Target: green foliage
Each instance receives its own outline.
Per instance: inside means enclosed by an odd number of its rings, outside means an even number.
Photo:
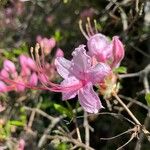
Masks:
[[[61,41],[63,37],[62,36],[60,30],[56,30],[54,36],[54,37],[57,42]]]
[[[27,54],[28,52],[28,48],[26,44],[24,42],[19,48],[15,48],[11,50],[11,52],[6,50],[6,51],[3,52],[4,57],[7,59],[15,61],[17,59],[15,58],[22,54]]]
[[[60,143],[57,148],[57,150],[65,150],[69,149],[70,146],[66,143]]]
[[[57,111],[63,115],[64,115],[70,118],[70,120],[73,116],[73,114],[72,110],[69,109],[59,104],[54,103],[53,105],[56,111]]]
[[[127,73],[127,68],[123,66],[119,66],[121,67],[116,68],[114,72],[119,73]]]
[[[147,93],[145,96],[145,100],[147,101],[147,105],[150,106],[150,93]]]

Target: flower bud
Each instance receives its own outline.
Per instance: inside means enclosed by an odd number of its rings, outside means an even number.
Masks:
[[[113,58],[112,67],[116,67],[119,66],[119,65],[121,61],[124,57],[124,53],[125,53],[124,47],[122,43],[119,39],[119,37],[115,36],[114,35],[112,43],[113,53]]]

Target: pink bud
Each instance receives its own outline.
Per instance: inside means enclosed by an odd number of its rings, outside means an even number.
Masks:
[[[59,47],[56,51],[55,57],[63,57],[64,55],[64,53]]]
[[[38,70],[37,69],[35,61],[29,57],[27,59],[27,66],[34,71]]]
[[[41,42],[42,38],[39,34],[36,38],[36,40],[39,44]]]
[[[9,60],[5,60],[3,66],[6,71],[12,73],[16,73],[16,69],[14,63]]]
[[[24,81],[23,83],[23,79],[18,79],[16,82],[16,91],[19,92],[19,91],[22,92],[24,91],[26,87]]]
[[[50,48],[54,48],[56,44],[56,40],[54,38],[50,38],[49,41],[49,45],[52,47]]]
[[[22,139],[20,139],[18,143],[18,147],[17,150],[24,150],[25,146],[25,141]]]
[[[93,36],[91,36],[87,43],[88,49],[89,49],[89,53],[91,56],[95,56],[98,60],[98,61],[103,62],[107,61],[107,56],[110,55],[112,48],[111,50],[111,45],[107,37],[99,33],[97,34],[96,34]]]
[[[122,43],[119,39],[119,37],[115,36],[114,35],[112,43],[113,47],[113,57],[114,57],[112,65],[114,68],[114,66],[118,66],[123,58],[124,58],[124,54],[125,52],[124,47]]]
[[[9,78],[9,76],[8,72],[4,69],[3,68],[0,72],[0,76],[4,77],[5,78]]]
[[[36,86],[38,82],[38,78],[36,73],[33,73],[30,78],[29,82],[31,86]]]
[[[0,82],[0,92],[6,92],[7,91],[7,87],[5,83],[1,81]]]
[[[21,55],[20,54],[19,59],[21,66],[22,67],[26,66],[27,61],[27,57],[25,55]]]

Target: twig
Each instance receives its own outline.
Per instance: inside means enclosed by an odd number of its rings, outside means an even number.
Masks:
[[[51,121],[55,119],[55,118],[49,115],[43,111],[37,108],[32,108],[25,106],[24,107],[25,110],[33,111],[34,110],[39,114],[48,119]]]
[[[127,133],[129,133],[133,131],[133,129],[130,129],[117,135],[109,138],[100,138],[100,140],[112,140],[121,136]]]
[[[149,65],[145,68],[147,68],[147,71],[143,72],[143,83],[146,94],[150,93],[150,88],[148,80],[148,74],[150,71],[150,65]],[[140,150],[141,148],[142,143],[144,138],[144,134],[142,132],[139,137],[139,139],[136,145],[135,150]],[[150,110],[148,110],[147,117],[145,118],[144,125],[146,129],[149,125],[150,121]],[[150,137],[148,137],[149,143],[150,141]]]
[[[36,109],[33,109],[31,113],[31,115],[29,119],[28,128],[30,128],[31,129],[34,119],[36,113]],[[41,100],[37,106],[37,109],[39,109],[41,104]]]
[[[87,112],[84,112],[84,121],[85,135],[85,143],[88,147],[89,146],[90,140],[90,133],[89,128],[88,119]]]
[[[139,77],[141,77],[145,75],[143,74],[148,74],[150,71],[150,64],[148,64],[144,69],[140,71],[135,73],[123,74],[118,76],[120,79],[125,78]]]
[[[70,142],[78,146],[79,147],[89,150],[95,150],[93,148],[86,145],[78,140],[68,137],[61,136],[55,135],[56,136],[49,135],[45,136],[49,139],[59,139],[66,142]]]
[[[75,124],[77,135],[79,141],[82,142],[80,132],[78,125],[76,116],[75,115],[73,120]]]
[[[147,110],[150,110],[150,107],[149,107],[141,102],[129,97],[122,95],[119,94],[119,97],[126,100],[136,104],[137,105],[138,105],[143,108]]]
[[[49,133],[50,135],[50,133],[55,126],[63,117],[57,117],[59,118],[54,118],[51,122],[47,129],[45,130],[38,143],[38,148],[41,148],[44,144],[46,142],[46,138]]]
[[[141,125],[141,124],[133,114],[123,102],[114,91],[113,95],[117,100],[124,108],[127,112],[137,125]]]

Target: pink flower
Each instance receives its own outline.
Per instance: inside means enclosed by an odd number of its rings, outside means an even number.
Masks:
[[[117,36],[114,36],[112,41],[108,41],[110,40],[105,36],[99,33],[94,35],[89,38],[87,43],[89,51],[89,54],[97,59],[98,62],[103,62],[109,64],[111,67],[112,68],[118,67],[120,63],[124,56],[124,48],[122,43]]]
[[[79,26],[82,33],[85,37],[87,40],[87,46],[89,51],[89,55],[93,57],[94,59],[94,64],[95,62],[95,57],[98,62],[100,62],[107,63],[112,69],[117,67],[121,64],[120,63],[124,57],[124,48],[122,43],[117,36],[114,36],[112,41],[109,40],[105,35],[98,33],[96,26],[95,27],[95,31],[94,31],[90,22],[90,19],[88,19],[87,22],[88,22],[86,28],[87,34],[84,30],[82,26],[82,21],[79,22]],[[97,31],[96,32],[96,33],[93,32]]]
[[[92,66],[92,62],[91,57],[86,54],[85,46],[84,45],[80,45],[72,54],[73,55],[73,59],[71,61],[67,60],[63,57],[57,57],[55,63],[58,73],[65,79],[61,82],[61,86],[51,88],[51,90],[58,91],[62,92],[63,96],[63,100],[74,98],[77,94],[78,95],[79,101],[84,110],[90,113],[96,113],[103,107],[96,92],[93,89],[93,85],[99,83],[103,82],[104,78],[109,74],[111,70],[109,66],[108,65],[103,63],[99,63],[95,66]]]

